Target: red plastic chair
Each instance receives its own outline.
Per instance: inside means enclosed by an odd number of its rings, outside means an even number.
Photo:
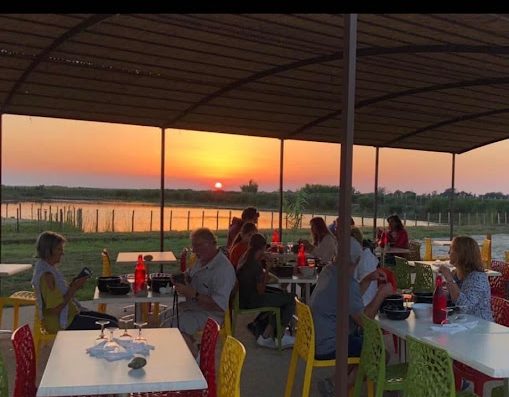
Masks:
[[[208,318],[201,338],[200,355],[200,368],[208,384],[208,389],[199,390],[177,391],[152,392],[146,393],[131,393],[130,397],[216,397],[216,384],[215,361],[215,351],[220,328],[219,324],[215,320]]]
[[[494,378],[484,374],[464,364],[454,360],[453,366],[455,381],[455,386],[458,391],[461,389],[461,380],[464,379],[472,381],[474,385],[474,393],[482,397],[485,383],[491,381],[503,381],[503,378]],[[509,300],[496,296],[491,296],[491,305],[494,321],[498,324],[509,326]]]
[[[491,291],[491,295],[494,296],[504,298],[506,297],[506,282],[503,278],[502,276],[490,276],[492,277],[488,277]]]
[[[34,343],[31,331],[27,323],[14,331],[11,338],[15,354],[16,364],[16,372],[13,397],[35,397],[37,389],[36,384],[36,360]]]

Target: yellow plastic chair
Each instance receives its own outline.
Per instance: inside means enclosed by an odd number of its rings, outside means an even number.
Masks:
[[[56,333],[54,334],[48,332],[44,327],[40,318],[39,313],[38,306],[39,305],[35,304],[34,318],[33,329],[34,344],[36,356],[38,359],[41,347],[48,343],[53,341],[56,337]]]
[[[230,304],[229,303],[225,311],[224,321],[220,329],[220,333],[219,333],[224,344],[228,336],[232,336],[232,320]]]
[[[12,305],[13,309],[13,316],[12,331],[18,328],[19,322],[19,310],[20,306],[31,305],[35,305],[35,293],[32,291],[18,291],[7,297],[0,297],[0,328],[2,321],[3,313],[3,309],[5,305]]]
[[[240,341],[231,336],[227,336],[226,340],[222,349],[219,367],[217,391],[217,397],[240,397],[240,386],[241,374],[246,354],[245,348]]]
[[[507,251],[505,251],[505,262],[508,263],[509,263],[509,250]]]
[[[237,285],[234,289],[234,299],[232,321],[231,327],[232,335],[235,335],[235,331],[237,322],[237,316],[241,314],[248,314],[264,312],[269,312],[274,314],[276,318],[276,336],[278,348],[280,352],[282,349],[282,344],[281,339],[283,335],[283,328],[281,324],[281,316],[279,307],[259,307],[251,309],[240,309],[239,298],[239,290]]]
[[[336,360],[317,360],[315,357],[315,333],[313,320],[309,306],[301,302],[295,297],[296,304],[297,326],[296,338],[291,358],[288,374],[284,397],[291,397],[296,374],[297,364],[299,357],[306,363],[301,397],[309,397],[310,389],[312,374],[313,367],[332,367],[336,365]],[[360,364],[360,358],[358,357],[348,357],[348,364]],[[353,394],[353,389],[349,391],[349,395]]]
[[[430,238],[424,238],[425,246],[424,258],[422,259],[425,261],[431,261],[435,259],[433,259],[432,244],[432,239]]]
[[[483,243],[481,247],[481,258],[486,269],[491,269],[492,251],[491,247],[492,243],[493,242],[489,239],[484,239]]]

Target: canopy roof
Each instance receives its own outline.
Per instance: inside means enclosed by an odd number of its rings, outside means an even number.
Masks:
[[[106,15],[0,14],[0,113],[51,117],[230,133],[245,135],[340,143],[343,16],[326,14],[283,15],[279,14],[172,14]],[[360,14],[358,21],[357,77],[355,132],[355,144],[457,153],[509,138],[509,73],[509,17],[502,15],[409,15],[380,15]]]

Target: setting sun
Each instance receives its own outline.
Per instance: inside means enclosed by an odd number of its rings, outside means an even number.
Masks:
[[[221,189],[223,188],[223,184],[220,182],[216,182],[214,186],[215,186],[216,189]]]

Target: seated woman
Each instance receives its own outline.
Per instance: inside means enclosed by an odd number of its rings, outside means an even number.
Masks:
[[[452,300],[455,305],[461,307],[462,312],[476,316],[489,321],[493,321],[491,306],[491,292],[487,274],[484,270],[479,248],[477,242],[473,239],[467,236],[459,236],[453,239],[450,249],[450,263],[455,266],[454,275],[447,266],[441,265],[439,270],[442,274],[446,282]]]
[[[240,231],[235,239],[231,248],[229,252],[229,258],[234,267],[237,268],[239,261],[244,254],[247,250],[249,241],[252,235],[258,232],[258,230],[255,224],[250,222],[248,222],[243,224]]]
[[[118,327],[118,320],[110,315],[86,310],[74,297],[77,291],[82,288],[88,278],[87,276],[75,279],[69,284],[65,281],[62,273],[56,266],[60,261],[64,251],[65,238],[57,233],[47,231],[40,234],[36,243],[37,255],[39,259],[35,265],[32,283],[35,290],[38,309],[41,320],[46,330],[51,333],[55,333],[59,330],[84,330],[99,329],[100,325],[96,324],[96,320],[110,320],[109,326]]]
[[[266,240],[263,235],[256,233],[250,238],[248,249],[239,264],[237,269],[237,273],[239,292],[239,304],[240,308],[252,309],[253,308],[270,306],[275,307],[279,307],[281,312],[281,324],[283,328],[287,327],[291,320],[295,310],[294,296],[284,291],[266,290],[266,284],[268,273],[263,269],[262,261],[265,254]],[[262,334],[257,338],[258,345],[271,348],[276,348],[276,344],[274,340],[276,326],[274,314],[272,315]],[[293,346],[295,338],[286,333],[282,337],[281,343],[283,348]]]
[[[337,241],[335,237],[328,228],[323,218],[319,217],[313,217],[310,222],[311,232],[313,239],[313,244],[306,240],[301,241],[304,245],[305,250],[314,256],[319,258],[324,262],[332,261],[336,255],[337,251]]]
[[[394,214],[387,218],[388,226],[388,230],[382,231],[379,230],[377,238],[377,243],[382,249],[386,246],[392,248],[400,248],[409,249],[409,241],[407,232],[399,216]],[[385,264],[394,265],[395,263],[394,255],[389,253],[385,255]],[[406,254],[398,254],[398,256],[406,257]]]

